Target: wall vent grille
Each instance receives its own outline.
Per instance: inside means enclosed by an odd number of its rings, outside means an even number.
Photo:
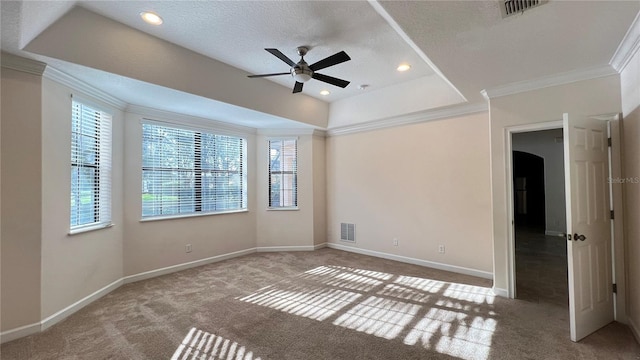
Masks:
[[[524,11],[541,5],[548,2],[548,0],[501,0],[501,9],[503,18],[524,12]]]
[[[355,224],[345,223],[341,223],[340,240],[342,241],[355,242]]]

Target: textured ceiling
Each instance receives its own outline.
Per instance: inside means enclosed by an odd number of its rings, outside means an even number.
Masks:
[[[194,96],[158,86],[152,81],[146,82],[98,71],[89,63],[79,65],[25,51],[25,46],[73,7],[77,5],[136,29],[237,68],[236,87],[250,87],[257,82],[272,82],[265,79],[246,80],[246,75],[288,71],[288,66],[262,49],[275,46],[296,62],[295,48],[303,44],[312,47],[305,60],[311,63],[342,50],[349,54],[353,60],[320,71],[328,75],[353,81],[345,90],[313,80],[305,84],[304,93],[331,104],[330,116],[340,116],[339,126],[349,125],[349,121],[364,122],[461,103],[483,101],[480,90],[569,72],[607,66],[630,25],[640,9],[640,1],[567,1],[551,0],[545,5],[505,19],[501,18],[498,0],[476,1],[117,1],[8,1],[2,0],[2,50],[46,62],[129,103],[195,115],[223,118],[241,117],[257,127],[287,127],[287,120],[279,117],[225,106],[219,99]],[[155,11],[165,19],[162,26],[154,27],[141,22],[139,13],[145,10]],[[293,86],[293,80],[287,75],[271,79],[289,89]],[[410,62],[413,67],[408,73],[394,71],[400,62]],[[319,91],[325,88],[333,92],[327,97],[318,96]],[[301,98],[286,92],[285,102]],[[372,85],[365,92],[357,89],[359,84]],[[185,106],[169,101],[178,97]]]
[[[498,1],[415,1],[407,2],[385,1],[380,4],[402,27],[403,31],[423,50],[449,80],[471,101],[478,100],[482,89],[578,70],[607,65],[636,15],[640,9],[640,1],[550,1],[546,4],[502,20]]]
[[[255,2],[235,1],[80,1],[80,5],[90,10],[194,51],[254,74],[285,72],[289,70],[289,66],[263,49],[276,47],[296,63],[299,59],[295,49],[302,45],[312,48],[304,59],[310,64],[343,50],[349,54],[352,60],[320,71],[321,73],[351,81],[350,85],[344,89],[314,80],[305,83],[304,92],[308,95],[331,101],[359,94],[358,85],[368,84],[370,90],[433,74],[432,70],[366,1],[259,1]],[[165,22],[156,28],[141,21],[139,13],[151,10],[160,14]],[[268,78],[288,87],[293,87],[294,81],[290,75]],[[404,73],[397,72],[396,67],[404,61],[412,65],[411,71]],[[324,88],[333,93],[324,99],[319,93]]]

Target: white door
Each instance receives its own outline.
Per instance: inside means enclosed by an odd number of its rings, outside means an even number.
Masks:
[[[565,176],[567,204],[567,231],[571,238],[568,242],[568,277],[571,339],[576,342],[611,322],[614,318],[611,273],[611,226],[608,181],[609,172],[608,159],[607,125],[605,121],[565,114],[563,127],[565,150]]]

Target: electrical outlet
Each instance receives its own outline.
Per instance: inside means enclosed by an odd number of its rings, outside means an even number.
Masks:
[[[438,251],[440,254],[444,254],[445,252],[445,246],[443,245],[439,245],[438,250]]]
[[[192,252],[192,245],[190,244],[186,244],[185,248],[185,252],[188,253]]]
[[[398,240],[397,238],[393,238],[393,244],[394,246],[398,246]]]

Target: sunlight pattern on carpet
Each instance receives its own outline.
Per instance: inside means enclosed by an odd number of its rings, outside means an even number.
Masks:
[[[236,342],[195,328],[192,328],[183,340],[181,344],[176,350],[171,359],[172,360],[220,360],[224,359],[229,360],[260,360],[261,358],[256,356],[250,351]]]
[[[334,325],[390,340],[398,338],[407,346],[420,346],[428,350],[467,360],[488,360],[494,335],[497,325],[496,314],[492,309],[496,297],[490,288],[441,281],[430,279],[337,266],[325,265],[305,272],[292,279],[269,286],[238,300],[321,321],[331,321]]]
[[[262,292],[259,292],[240,299],[242,301],[268,307],[292,314],[301,316],[312,319],[321,321],[331,316],[361,296],[360,294],[336,289],[321,287],[312,288],[308,287],[290,286],[282,288],[274,286],[265,288]]]
[[[414,317],[419,310],[420,306],[399,301],[375,297],[369,297],[336,319],[333,324],[388,339],[394,339]]]
[[[468,360],[483,360],[488,358],[493,334],[497,323],[495,319],[486,319],[479,316],[472,317],[464,313],[448,310],[431,308],[427,314],[416,324],[403,341],[406,345],[414,345],[418,343],[428,349],[434,349],[438,352]]]

